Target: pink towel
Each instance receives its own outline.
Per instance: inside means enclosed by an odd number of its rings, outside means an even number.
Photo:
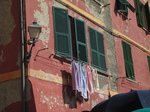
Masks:
[[[86,66],[86,70],[87,78],[87,89],[88,93],[94,93],[93,82],[92,72],[90,67],[88,66]]]

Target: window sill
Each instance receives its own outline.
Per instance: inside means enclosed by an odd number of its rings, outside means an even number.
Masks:
[[[138,83],[136,81],[129,78],[125,78],[129,81],[134,83]]]
[[[119,11],[117,10],[118,13],[124,17],[129,20],[130,20],[132,19],[128,17]]]
[[[99,74],[107,77],[112,76],[106,72],[108,71],[101,70],[96,68],[94,69],[97,69],[98,76]]]
[[[72,59],[71,58],[64,55],[56,54],[54,54],[54,58],[59,60],[63,62],[70,63],[71,63]]]
[[[141,28],[148,34],[150,34],[150,33],[146,28],[142,27]]]

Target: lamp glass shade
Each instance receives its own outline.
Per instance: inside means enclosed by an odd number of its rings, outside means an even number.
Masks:
[[[38,22],[33,22],[33,25],[32,23],[29,27],[28,25],[28,30],[31,41],[33,39],[38,39],[39,37],[40,31],[41,33],[41,27],[36,23]]]

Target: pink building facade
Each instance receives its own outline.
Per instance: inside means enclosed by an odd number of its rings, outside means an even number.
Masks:
[[[150,0],[131,0],[129,1],[115,0],[39,0],[26,1],[22,0],[3,0],[0,6],[1,11],[0,12],[0,25],[0,85],[1,92],[0,93],[0,111],[3,112],[50,112],[68,112],[80,112],[86,110],[90,110],[98,103],[116,94],[128,92],[132,90],[149,90],[150,88],[150,41],[150,26],[149,22],[150,18],[149,12],[150,12]],[[71,63],[74,61],[80,65],[90,67],[91,71],[96,71],[92,78],[94,88],[94,93],[88,91],[88,97],[86,98],[80,95],[78,91],[73,90],[72,84],[73,80],[72,67]],[[28,26],[35,20],[42,28],[39,38],[32,50],[30,60],[27,59],[27,54],[30,50],[32,45],[28,44],[29,37]]]

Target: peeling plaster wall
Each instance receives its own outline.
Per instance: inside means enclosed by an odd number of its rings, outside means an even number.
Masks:
[[[11,10],[12,0],[1,0],[0,3],[0,45],[5,45],[10,43],[12,39],[11,36],[12,33],[15,26],[14,18],[13,17],[11,13]]]
[[[5,111],[5,109],[9,106],[14,103],[21,102],[21,95],[22,97],[21,92],[21,79],[13,79],[15,80],[11,80],[6,82],[0,83],[0,92],[1,90],[0,95],[0,112]],[[27,101],[31,99],[31,92],[30,94],[31,84],[28,82],[30,81],[27,81],[26,98]]]
[[[48,3],[44,0],[37,0],[39,4],[38,6],[40,10],[34,10],[34,15],[33,13],[34,17],[34,19],[35,17],[37,21],[42,27],[42,31],[40,35],[39,39],[42,40],[43,46],[44,44],[47,48],[47,45],[45,45],[49,42],[50,38],[50,35],[49,37],[50,33],[50,26],[49,28],[50,24],[49,21],[50,23],[49,10],[49,3]]]
[[[106,51],[106,60],[108,57],[108,65],[107,63],[108,69],[108,74],[114,76],[111,79],[111,89],[114,89],[112,90],[117,91],[117,85],[115,81],[118,74],[116,57],[115,44],[115,37],[114,37],[108,33],[106,32],[104,32],[104,36],[106,36],[103,38],[106,38],[106,47],[104,48],[108,49]],[[99,4],[92,0],[84,0],[86,5],[87,6],[89,11],[93,14],[95,18],[99,19],[99,20],[104,22],[105,27],[110,31],[112,31],[112,18],[110,12],[110,7],[109,5],[105,7],[102,7],[102,5],[110,4],[108,3],[111,1],[107,0],[103,0],[99,3],[101,3],[101,7]],[[107,81],[105,83],[101,83],[99,84],[105,86],[109,84],[108,83]],[[101,77],[98,79],[103,79],[103,77],[102,76],[98,76]],[[107,80],[107,78],[104,79]],[[103,88],[102,86],[101,89]]]
[[[103,9],[100,8],[100,4],[92,0],[81,0],[83,1],[75,0],[67,0],[76,7],[67,6],[67,4],[63,5],[59,0],[53,0],[49,2],[46,0],[36,0],[33,2],[37,3],[37,7],[36,5],[31,11],[30,13],[27,9],[28,15],[27,23],[31,20],[36,19],[38,23],[43,27],[42,32],[40,36],[40,41],[37,42],[38,46],[34,46],[34,51],[32,55],[32,57],[36,56],[36,60],[31,59],[30,63],[29,78],[31,80],[35,97],[36,107],[39,112],[42,111],[51,111],[51,112],[60,110],[63,112],[69,111],[70,112],[76,112],[85,110],[89,110],[99,102],[108,98],[108,90],[109,88],[108,77],[101,74],[99,74],[99,80],[100,90],[95,92],[94,94],[90,94],[89,96],[89,100],[87,101],[83,100],[83,102],[81,102],[81,98],[77,99],[75,94],[72,90],[71,84],[66,81],[67,79],[71,78],[70,62],[67,62],[62,59],[58,57],[55,57],[54,54],[51,54],[53,49],[54,49],[54,35],[53,22],[52,17],[53,19],[52,6],[53,6],[62,8],[67,9],[70,16],[78,18],[85,21],[86,31],[86,36],[89,43],[88,32],[88,26],[90,26],[105,34],[104,35],[106,46],[109,42],[107,44],[107,39],[105,38],[111,38],[110,35],[106,34],[102,28],[93,22],[92,23],[92,18],[93,20],[97,20],[100,25],[102,21],[103,23],[107,22],[105,26],[110,27],[111,27],[112,30],[111,21],[110,19],[108,22],[104,20],[105,17],[109,17],[110,15],[109,8]],[[117,73],[113,73],[113,69],[110,70],[109,66],[108,64],[109,74],[112,73],[111,76]],[[49,49],[38,52],[39,50],[43,48],[44,47],[48,47]],[[87,12],[84,17],[84,13],[80,13],[80,9],[85,10],[83,11]],[[110,48],[107,54],[105,55],[110,54],[114,51],[109,51],[111,50]],[[109,57],[110,56],[106,56],[107,59],[114,55],[114,54]],[[104,4],[108,2],[103,1],[102,4]],[[114,42],[112,39],[109,43]],[[64,71],[68,72],[63,74],[63,70]],[[113,47],[114,43],[110,45]],[[29,5],[28,3],[29,7],[31,7],[30,3]],[[86,3],[84,4],[79,4],[81,3]],[[73,9],[73,8],[77,8],[78,9]],[[114,60],[112,60],[113,64]],[[35,54],[38,53],[37,55]]]
[[[122,33],[122,37],[123,36],[129,37],[127,38],[133,41],[131,42],[124,38],[115,38],[116,53],[116,57],[118,66],[118,78],[115,79],[116,76],[114,76],[114,80],[112,77],[112,82],[117,83],[118,87],[118,92],[120,93],[124,92],[128,92],[132,90],[137,90],[150,89],[149,85],[150,76],[149,78],[150,72],[149,72],[147,56],[149,56],[150,39],[150,35],[145,32],[142,28],[138,26],[138,22],[137,21],[138,19],[136,15],[136,10],[134,13],[129,7],[128,9],[128,13],[127,17],[122,15],[115,10],[116,4],[112,1],[110,0],[111,4],[110,6],[111,8],[111,15],[113,19],[112,21],[112,25],[114,29],[118,32]],[[123,49],[122,45],[122,41],[124,41],[128,43],[130,45],[131,49],[132,58],[134,71],[135,79],[135,81],[131,80],[128,80],[126,73],[124,59]],[[130,4],[136,9],[136,5],[135,0],[129,0]],[[144,3],[145,0],[140,0],[141,2],[145,4],[146,2]],[[112,65],[112,69],[113,68],[116,66]]]
[[[32,83],[32,88],[34,95],[35,102],[36,112],[42,112],[40,111],[47,112],[60,112],[58,111],[65,112],[80,112],[84,110],[89,110],[98,103],[100,102],[99,98],[105,98],[106,100],[106,96],[101,94],[93,94],[89,95],[89,100],[84,100],[76,94],[74,90],[73,91],[71,86],[63,85],[61,85],[50,82],[37,79],[38,78],[29,77],[29,79]]]
[[[103,17],[104,15],[102,10],[100,6],[101,5],[92,0],[83,0],[85,1],[85,5],[86,5],[91,14],[93,14],[94,17],[101,21],[103,21]]]
[[[108,74],[112,76],[110,79],[110,89],[116,91],[117,91],[117,86],[116,79],[118,76],[118,68],[116,59],[116,55],[115,42],[115,37],[110,34],[107,32],[105,32],[106,38],[106,42],[107,56],[106,56],[108,59]],[[110,9],[110,5],[107,6],[102,8],[104,8],[103,12],[104,14],[104,19],[105,27],[110,31],[112,31],[113,27],[112,29],[112,19]],[[111,1],[109,0],[105,0],[101,1],[105,3],[103,4],[107,4]]]

